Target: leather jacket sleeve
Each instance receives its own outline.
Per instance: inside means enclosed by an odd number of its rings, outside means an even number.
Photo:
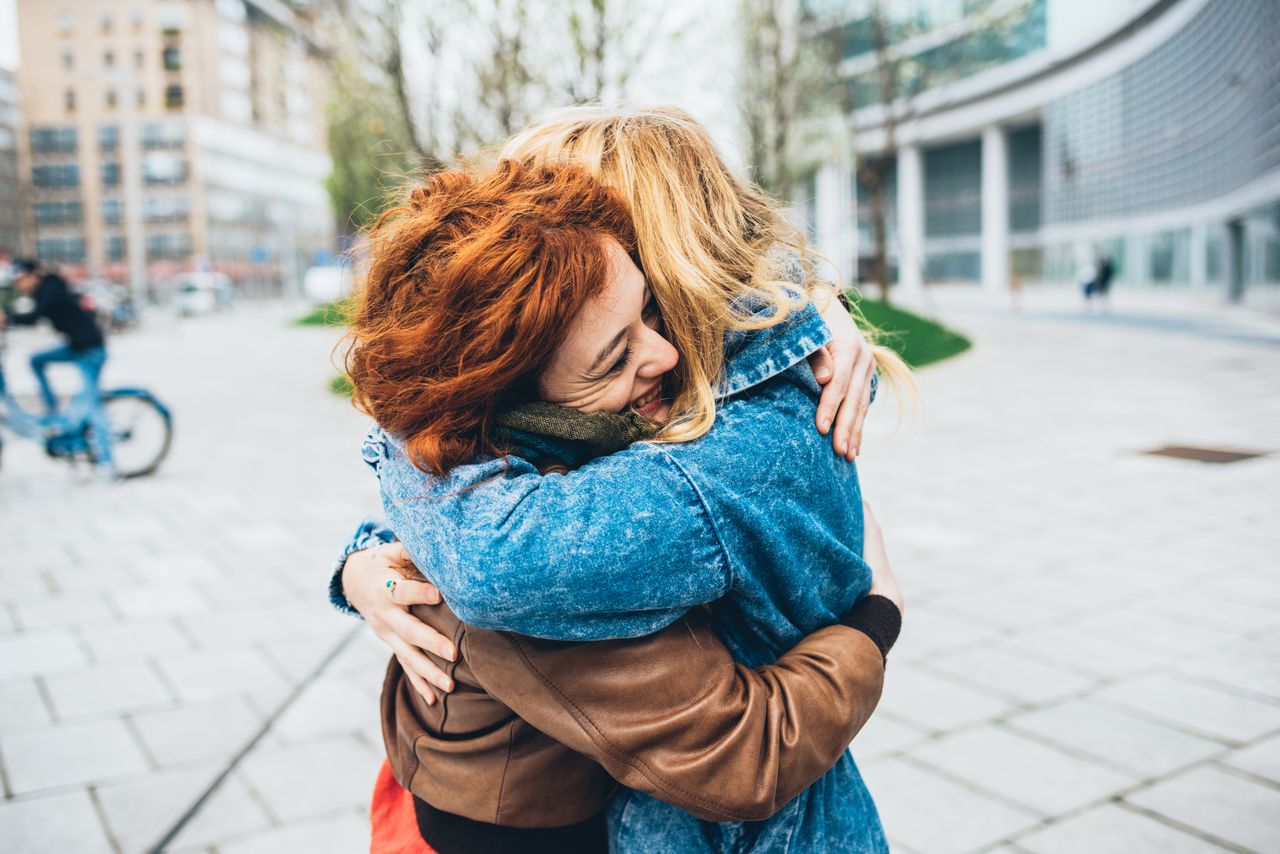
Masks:
[[[737,663],[698,610],[656,634],[640,638],[582,643],[552,641],[465,627],[460,652],[488,692],[539,731],[599,763],[615,780],[712,821],[765,820],[832,767],[874,711],[883,688],[884,664],[879,648],[866,634],[843,626],[826,627],[808,636],[771,665],[753,669]]]

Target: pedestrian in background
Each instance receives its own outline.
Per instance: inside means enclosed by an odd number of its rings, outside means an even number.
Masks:
[[[1092,300],[1096,293],[1098,269],[1096,265],[1092,264],[1088,264],[1080,271],[1079,281],[1083,294],[1086,312],[1090,311],[1092,306]]]
[[[83,377],[84,387],[74,401],[87,409],[90,429],[89,445],[99,477],[105,480],[115,480],[110,426],[101,400],[100,376],[107,357],[104,337],[91,304],[74,291],[62,275],[43,269],[38,260],[22,259],[13,264],[15,286],[19,299],[6,310],[7,323],[18,325],[34,325],[43,317],[64,337],[64,343],[33,353],[30,361],[51,427],[59,421],[58,402],[47,377],[47,367],[54,363],[71,363],[78,367]]]
[[[1110,286],[1114,275],[1114,266],[1112,260],[1109,256],[1102,256],[1098,262],[1094,288],[1095,295],[1104,309],[1107,305]]]

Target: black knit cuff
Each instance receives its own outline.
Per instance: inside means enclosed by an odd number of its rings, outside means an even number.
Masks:
[[[862,632],[873,640],[886,660],[888,653],[898,638],[902,622],[901,613],[898,608],[890,599],[873,593],[856,602],[850,610],[844,614],[840,621],[844,625]]]

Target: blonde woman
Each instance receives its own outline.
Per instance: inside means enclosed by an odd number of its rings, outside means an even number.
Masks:
[[[445,437],[390,416],[404,410],[403,388],[387,398],[372,380],[381,376],[378,349],[362,341],[387,320],[366,310],[356,325],[353,373],[359,401],[395,435],[375,432],[365,451],[381,477],[386,510],[414,560],[438,584],[455,612],[467,623],[553,639],[582,640],[641,636],[660,630],[698,604],[712,603],[715,631],[738,660],[752,667],[770,663],[808,633],[832,624],[870,588],[871,571],[861,557],[863,530],[857,475],[849,461],[817,453],[810,425],[820,390],[802,363],[829,335],[804,289],[784,285],[807,276],[802,243],[762,195],[727,171],[700,126],[675,110],[625,114],[582,111],[519,136],[506,151],[537,167],[568,162],[582,165],[621,193],[635,215],[638,257],[680,361],[647,376],[631,362],[631,321],[599,351],[610,370],[554,363],[565,376],[540,383],[545,398],[581,412],[601,412],[600,401],[615,400],[663,423],[660,431],[632,437],[650,439],[561,476],[547,476],[515,457],[448,467],[427,464],[440,476],[426,478],[414,449],[438,447]],[[690,814],[635,791],[615,799],[611,813],[611,845],[617,850],[773,850],[796,843],[803,850],[883,851],[884,841],[875,810],[851,760],[844,755],[830,772],[765,823],[704,824]],[[379,612],[378,596],[350,571],[334,581],[366,616]],[[875,355],[886,377],[910,380],[901,362],[881,351]],[[392,718],[423,713],[400,706],[409,693],[388,682]],[[404,257],[389,266],[404,273]]]

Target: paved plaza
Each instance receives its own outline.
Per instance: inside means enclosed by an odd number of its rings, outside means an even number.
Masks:
[[[893,432],[892,400],[878,403],[860,466],[907,598],[906,620],[879,712],[852,746],[897,852],[1105,852],[1280,851],[1280,426],[1280,320],[1188,296],[1117,293],[1110,315],[1084,317],[1070,292],[1031,290],[1022,315],[973,291],[931,291],[930,309],[976,340],[971,352],[920,372],[925,406],[912,425]],[[0,481],[0,848],[22,854],[167,851],[228,854],[367,851],[367,800],[381,755],[376,704],[386,653],[359,623],[329,610],[324,591],[332,557],[358,519],[376,507],[376,486],[357,456],[365,420],[328,391],[334,331],[290,325],[298,308],[241,306],[228,315],[176,321],[153,316],[142,330],[113,339],[107,382],[148,384],[175,409],[177,438],[172,456],[157,478],[102,486],[20,442],[7,441]],[[1264,451],[1275,455],[1220,465],[1142,454],[1168,444]],[[47,338],[15,335],[7,364],[12,384],[30,389],[21,355]]]

